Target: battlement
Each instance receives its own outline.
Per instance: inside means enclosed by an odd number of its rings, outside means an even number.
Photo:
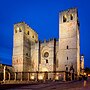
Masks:
[[[18,26],[22,25],[31,30],[37,34],[35,30],[31,28],[28,24],[23,21],[24,22],[19,22],[15,24],[14,23],[14,28]]]
[[[77,8],[70,8],[70,9],[63,11],[62,10],[59,14],[60,19],[59,17],[60,21],[59,19],[60,23],[63,23],[73,21],[78,21],[78,17]]]
[[[60,14],[69,13],[77,12],[77,8],[71,8],[69,9],[60,11]]]
[[[48,40],[45,39],[44,41],[40,41],[40,43],[47,43],[55,41],[58,42],[58,39],[54,38],[51,38]]]
[[[24,22],[20,22],[15,24],[14,25],[14,35],[17,35],[15,36],[20,35],[24,35],[28,37],[28,38],[32,38],[34,41],[34,38],[37,42],[38,40],[38,35],[35,30],[32,29],[29,25]]]

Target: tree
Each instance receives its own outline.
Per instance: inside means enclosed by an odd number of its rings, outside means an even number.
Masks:
[[[88,67],[85,68],[85,73],[90,74],[90,68]]]

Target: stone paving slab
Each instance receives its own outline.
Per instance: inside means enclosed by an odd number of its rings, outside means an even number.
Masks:
[[[83,81],[76,81],[62,82],[46,82],[42,83],[42,82],[37,83],[25,84],[8,84],[0,85],[0,90],[4,89],[2,90],[6,89],[7,90],[90,90],[90,80],[88,80],[87,85],[86,87],[83,87]]]

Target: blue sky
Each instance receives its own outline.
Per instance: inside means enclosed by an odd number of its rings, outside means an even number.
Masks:
[[[60,36],[58,35],[59,29],[59,12],[63,10],[68,10],[66,9],[76,7],[78,8],[78,12],[80,24],[80,38],[81,54],[84,54],[85,56],[85,66],[89,66],[90,68],[90,54],[89,56],[90,50],[90,22],[90,0],[0,0],[0,62],[6,64],[12,64],[12,56],[13,38],[13,26],[14,24],[19,22],[24,21],[37,32],[39,36],[39,40],[42,40],[52,38],[57,38]]]

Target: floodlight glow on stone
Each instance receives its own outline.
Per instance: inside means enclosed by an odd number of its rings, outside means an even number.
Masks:
[[[32,81],[34,78],[34,76],[31,76]]]
[[[38,79],[41,80],[43,79],[43,76],[39,75]]]
[[[58,80],[59,80],[59,76],[56,76],[55,79]]]
[[[17,30],[19,30],[19,27],[17,27]]]

